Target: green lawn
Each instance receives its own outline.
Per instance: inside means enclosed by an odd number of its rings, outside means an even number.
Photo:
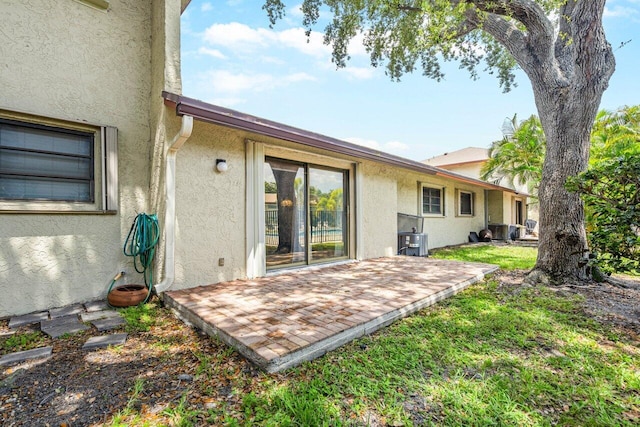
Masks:
[[[640,354],[638,343],[617,334],[583,315],[580,309],[581,298],[562,296],[546,288],[526,288],[517,292],[501,290],[495,281],[487,281],[429,309],[424,310],[374,334],[360,339],[315,361],[288,372],[284,380],[274,380],[267,386],[244,395],[242,417],[227,417],[228,424],[278,426],[403,425],[486,426],[490,425],[545,426],[553,425],[590,426],[638,425],[640,403]],[[537,250],[530,248],[479,246],[438,251],[436,257],[494,263],[506,268],[532,268]]]
[[[535,265],[537,254],[537,248],[527,247],[521,247],[509,245],[502,246],[486,245],[473,245],[463,247],[438,249],[430,251],[430,255],[435,258],[448,259],[463,261],[471,261],[495,264],[504,269],[531,269]]]
[[[127,346],[111,350],[124,358],[153,357],[152,367],[172,362],[173,369],[164,376],[158,376],[143,363],[139,371],[127,369],[122,376],[122,387],[130,402],[120,407],[108,421],[111,426],[155,425],[304,426],[630,426],[640,425],[640,341],[593,320],[583,314],[580,297],[541,287],[502,286],[494,279],[488,279],[447,300],[346,345],[300,367],[277,374],[259,373],[227,346],[199,335],[173,318],[170,311],[155,304],[124,310],[131,341],[144,340],[145,355],[129,353]],[[536,249],[512,247],[477,246],[437,251],[435,257],[494,263],[506,268],[528,269],[534,265]],[[0,340],[0,348],[21,350],[38,345],[39,334],[20,334]],[[193,382],[181,382],[178,390],[171,378],[185,371],[193,375]],[[149,410],[162,403],[158,412]]]

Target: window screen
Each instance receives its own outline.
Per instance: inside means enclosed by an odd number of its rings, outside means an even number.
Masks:
[[[94,202],[94,133],[76,131],[47,126],[0,119],[0,199],[11,200],[41,200],[83,202]]]
[[[422,214],[442,214],[442,189],[438,188],[424,187],[422,189]]]

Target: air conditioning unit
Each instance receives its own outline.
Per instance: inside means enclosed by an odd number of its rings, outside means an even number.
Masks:
[[[426,233],[400,232],[398,234],[398,255],[417,256],[428,256],[428,241]]]
[[[492,234],[492,239],[497,240],[508,240],[509,236],[508,231],[508,225],[504,224],[489,224],[488,227]]]

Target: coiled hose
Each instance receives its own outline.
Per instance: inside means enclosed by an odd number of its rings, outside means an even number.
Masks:
[[[150,215],[142,213],[137,215],[132,225],[124,244],[123,251],[126,256],[130,256],[134,258],[134,267],[137,272],[143,274],[145,285],[149,291],[143,303],[146,303],[149,299],[153,290],[153,271],[152,264],[155,253],[155,248],[158,242],[160,231],[156,213]]]

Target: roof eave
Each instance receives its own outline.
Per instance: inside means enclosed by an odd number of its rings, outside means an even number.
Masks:
[[[163,91],[162,95],[166,104],[175,108],[177,116],[189,115],[200,121],[221,125],[259,134],[353,157],[382,163],[426,174],[450,178],[485,188],[510,192],[518,194],[515,190],[467,177],[429,165],[354,144],[330,137],[246,114],[233,110],[209,104],[199,100]]]

